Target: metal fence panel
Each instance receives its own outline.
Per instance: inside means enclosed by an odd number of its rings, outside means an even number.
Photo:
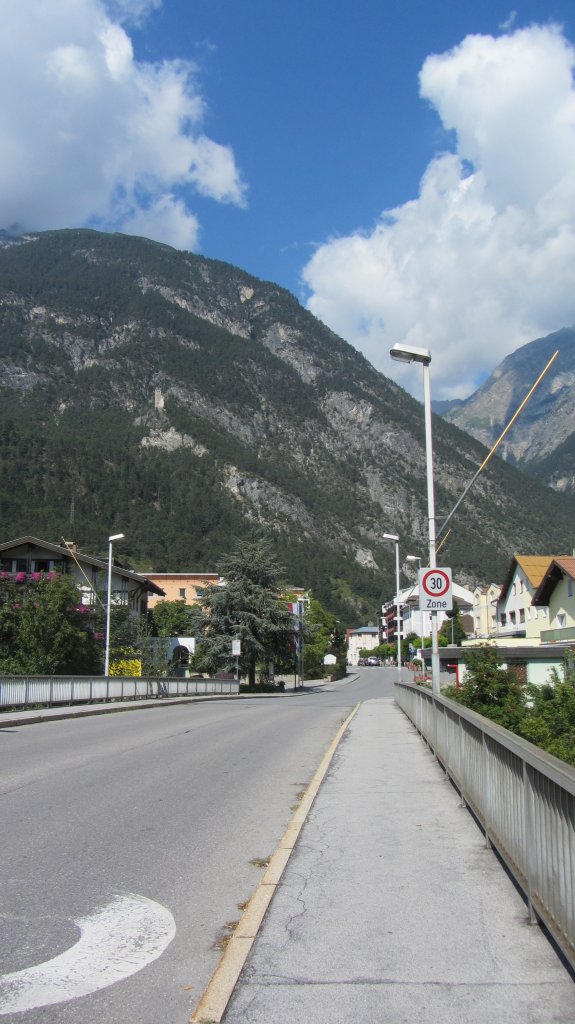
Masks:
[[[83,703],[98,701],[140,699],[152,697],[235,694],[239,693],[239,682],[234,680],[171,678],[117,677],[104,678],[100,677],[31,677],[0,677],[0,708]]]
[[[427,741],[483,827],[489,840],[495,846],[526,895],[531,915],[545,924],[571,964],[575,968],[575,769],[463,706],[412,684],[397,683],[395,687],[396,701]]]

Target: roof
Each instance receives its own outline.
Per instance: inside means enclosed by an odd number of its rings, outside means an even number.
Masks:
[[[566,576],[575,579],[575,557],[559,557],[552,560],[538,586],[532,599],[532,604],[538,606],[548,606],[551,594],[559,582]]]
[[[554,557],[551,555],[522,555],[516,553],[511,561],[508,570],[501,587],[500,598],[501,600],[509,589],[516,571],[517,567],[521,568],[531,586],[536,589],[539,585]]]
[[[378,626],[364,626],[350,631],[350,635],[367,634],[372,634],[374,633],[379,634]]]
[[[59,545],[28,534],[10,541],[0,544],[0,553],[22,546],[28,546],[41,548],[60,556],[106,570],[109,565],[106,561],[90,556],[64,545]],[[150,592],[164,597],[164,591],[145,576],[119,566],[114,563],[113,568],[115,575],[133,580],[141,585]]]

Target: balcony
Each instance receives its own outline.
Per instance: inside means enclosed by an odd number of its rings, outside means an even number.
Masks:
[[[542,630],[540,636],[542,643],[553,643],[575,641],[575,626],[568,626],[560,628],[546,630]]]

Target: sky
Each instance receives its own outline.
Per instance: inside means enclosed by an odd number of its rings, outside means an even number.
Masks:
[[[365,354],[373,365],[421,398],[421,379],[415,368],[390,361],[389,347],[400,342],[430,349],[433,399],[466,398],[509,353],[528,341],[575,322],[575,12],[574,0],[482,0],[289,0],[79,0],[0,0],[0,227],[18,232],[82,226],[141,235],[234,264],[256,276],[285,286],[322,321]]]

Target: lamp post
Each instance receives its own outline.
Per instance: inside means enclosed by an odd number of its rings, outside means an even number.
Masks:
[[[109,671],[110,626],[111,608],[112,561],[112,549],[113,541],[123,539],[125,534],[120,533],[115,535],[109,536],[108,541],[109,546],[108,551],[108,567],[107,590],[106,621],[105,648],[105,656],[104,675],[108,679]]]
[[[393,359],[406,363],[418,362],[422,364],[423,372],[425,427],[427,492],[428,506],[429,562],[430,569],[436,569],[436,537],[434,495],[432,434],[430,386],[429,377],[429,365],[431,361],[431,354],[428,349],[397,344],[390,349],[390,354]],[[432,667],[432,689],[435,694],[440,694],[440,670],[437,625],[437,611],[431,610]]]
[[[399,547],[399,536],[390,534],[384,533],[382,538],[393,542],[395,546],[396,584],[396,631],[397,653],[398,680],[401,680],[401,615],[400,592],[400,570]]]

